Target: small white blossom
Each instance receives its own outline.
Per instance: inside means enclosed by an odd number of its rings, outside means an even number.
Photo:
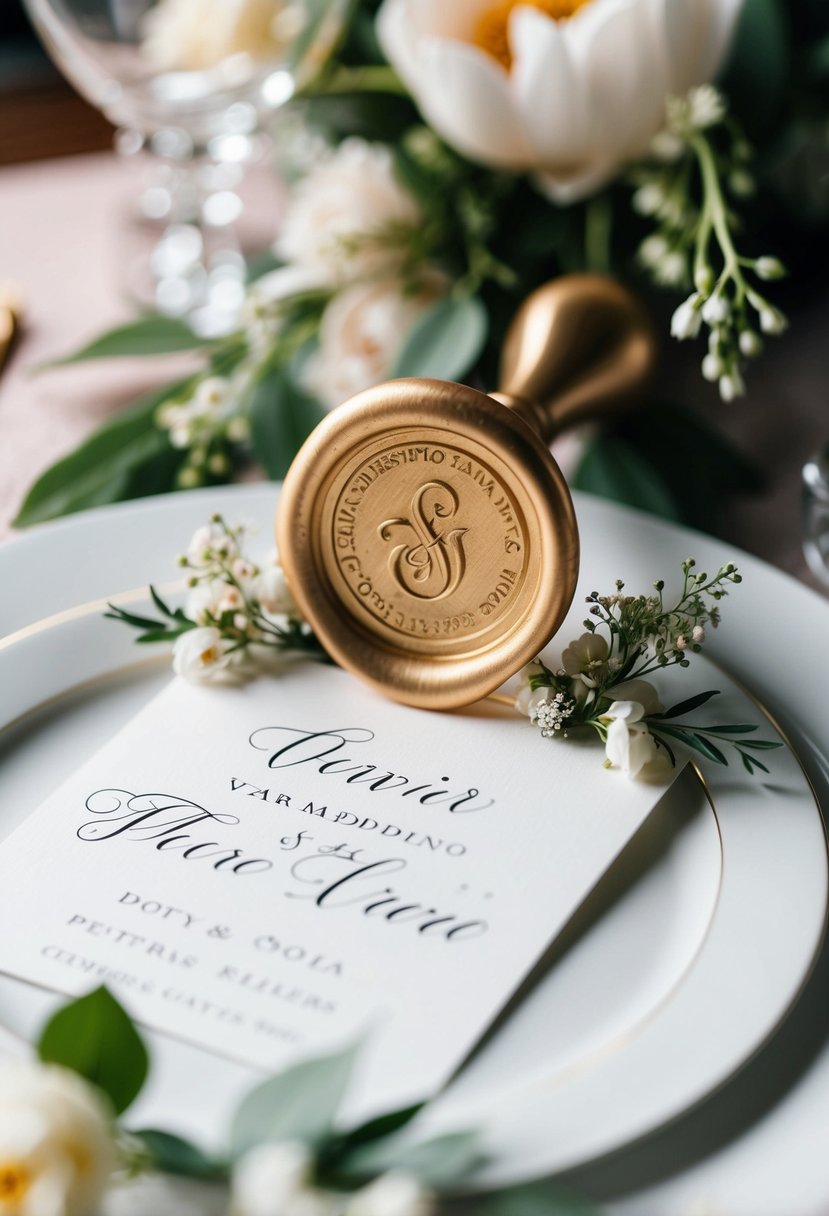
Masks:
[[[176,674],[191,681],[203,681],[212,679],[227,667],[232,657],[228,654],[229,644],[215,627],[207,626],[189,630],[176,640],[173,649],[173,669]]]
[[[654,738],[646,728],[639,723],[645,715],[642,705],[634,701],[622,701],[612,703],[604,718],[611,720],[607,730],[606,747],[606,756],[611,765],[619,768],[633,777],[637,776],[644,766],[657,757],[657,747]]]
[[[702,317],[700,310],[701,298],[697,293],[693,293],[674,311],[671,321],[671,335],[679,340],[693,339],[697,336],[701,327]]]
[[[754,268],[759,278],[766,280],[774,280],[779,279],[785,276],[786,272],[785,266],[778,258],[770,256],[761,256],[755,261]]]
[[[788,322],[784,314],[777,309],[767,305],[760,310],[759,317],[761,330],[765,333],[774,336],[778,336],[784,332],[788,327]]]
[[[725,373],[725,365],[722,359],[718,355],[709,353],[702,361],[701,368],[704,379],[713,383],[720,379]]]
[[[701,644],[705,639],[705,631],[703,625],[695,625],[692,632],[693,641],[698,644]]]
[[[344,1209],[344,1216],[430,1216],[434,1211],[434,1199],[414,1175],[398,1171],[391,1171],[382,1175],[353,1195]]]
[[[253,585],[253,593],[266,613],[278,616],[298,616],[298,610],[289,589],[284,573],[274,554],[263,566]]]
[[[301,1210],[300,1205],[311,1189],[312,1157],[306,1145],[293,1141],[258,1145],[243,1156],[233,1170],[231,1216],[293,1216]]]
[[[684,141],[677,135],[665,129],[656,135],[650,144],[650,151],[654,158],[665,163],[671,163],[679,159],[683,154],[685,147]]]
[[[763,343],[759,336],[752,330],[745,329],[740,332],[738,342],[740,351],[746,358],[754,358],[760,355],[763,349]]]
[[[587,632],[567,646],[562,654],[562,666],[566,674],[579,677],[588,688],[594,688],[603,678],[607,670],[607,660],[609,653],[608,643],[601,634]]]
[[[657,214],[665,201],[665,196],[662,188],[657,182],[647,182],[636,190],[632,198],[632,206],[637,213],[648,216]]]
[[[717,88],[709,84],[705,84],[690,90],[688,96],[689,120],[693,126],[700,130],[716,125],[725,118],[727,111],[727,104],[723,95]]]
[[[678,286],[685,280],[687,269],[687,263],[685,255],[676,250],[665,254],[654,268],[654,276],[657,283],[666,286]]]
[[[716,325],[721,324],[727,320],[730,314],[730,306],[727,300],[723,295],[716,294],[709,297],[704,303],[701,310],[702,318],[708,325]]]
[[[676,637],[674,644],[674,648],[678,651],[682,651],[687,649],[688,643],[686,637],[681,634]]]
[[[45,1066],[32,1061],[10,1060],[0,1063],[0,1211],[6,1216],[93,1216],[109,1184],[117,1163],[112,1118],[100,1095],[76,1074],[55,1066]]]
[[[658,233],[654,233],[641,242],[639,249],[639,257],[643,264],[650,267],[656,267],[661,260],[669,251],[670,247],[665,237]]]
[[[738,369],[735,366],[731,371],[721,377],[719,381],[719,390],[722,400],[729,402],[734,400],[738,397],[744,395],[746,390],[744,381]]]

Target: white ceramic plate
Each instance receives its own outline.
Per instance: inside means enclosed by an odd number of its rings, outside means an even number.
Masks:
[[[567,1168],[619,1147],[685,1109],[729,1075],[776,1026],[804,980],[823,930],[826,901],[826,857],[820,820],[806,782],[792,757],[776,751],[773,789],[751,782],[735,769],[715,776],[712,811],[695,782],[683,782],[662,818],[650,824],[555,952],[555,963],[466,1069],[435,1111],[439,1122],[486,1122],[498,1179]],[[123,666],[136,658],[128,634],[93,610],[0,644],[0,724],[87,680],[105,677],[86,691],[58,701],[7,732],[0,771],[0,832],[5,833],[169,677],[165,663],[125,676]],[[212,491],[197,504],[175,498],[94,513],[0,549],[2,585],[22,587],[22,597],[59,610],[71,602],[45,575],[58,556],[76,597],[106,588],[101,566],[117,566],[121,588],[173,574],[173,556],[188,540],[189,530],[218,506],[231,518],[253,515],[267,531],[273,508],[272,487]],[[160,1037],[155,1038],[156,1078],[135,1117],[213,1138],[226,1119],[226,1108],[253,1074]],[[687,537],[663,546],[653,565],[644,554],[631,573],[630,553],[617,565],[591,543],[609,509],[583,499],[579,504],[585,548],[581,591],[606,587],[622,572],[633,590],[648,583],[687,553]],[[0,986],[0,1015],[7,1025],[29,1034],[55,999],[11,980]],[[753,712],[733,689],[730,713],[742,719]],[[699,672],[703,684],[724,685],[710,670]],[[107,557],[90,562],[90,551]]]

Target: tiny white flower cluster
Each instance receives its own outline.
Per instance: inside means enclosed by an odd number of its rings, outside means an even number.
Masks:
[[[168,433],[172,447],[187,452],[187,458],[179,471],[177,480],[181,488],[192,488],[201,484],[209,477],[224,479],[231,467],[227,451],[228,444],[245,443],[249,437],[249,425],[240,411],[241,402],[247,390],[249,371],[242,365],[229,377],[211,374],[199,379],[188,396],[165,401],[156,411],[156,423]]]
[[[659,228],[642,240],[637,258],[660,286],[679,287],[693,283],[694,289],[676,309],[671,320],[671,334],[679,340],[696,339],[704,325],[709,329],[708,352],[702,361],[703,378],[718,385],[722,399],[729,402],[746,393],[741,360],[759,357],[764,346],[755,324],[763,334],[780,335],[787,327],[786,317],[747,280],[749,273],[764,281],[782,278],[786,271],[779,259],[766,255],[752,259],[738,254],[732,237],[733,217],[723,195],[722,179],[726,181],[732,194],[741,197],[752,193],[755,185],[745,163],[753,156],[749,143],[729,130],[730,147],[725,152],[717,150],[709,133],[724,130],[728,107],[716,87],[708,84],[692,89],[686,96],[670,98],[667,104],[667,127],[652,144],[653,164],[635,171],[634,180],[639,184],[631,201],[636,212],[655,220]],[[696,162],[702,198],[701,207],[690,196],[691,167]],[[717,249],[719,270],[712,264],[711,247]]]
[[[250,656],[251,649],[272,646],[283,648],[288,628],[292,635],[301,629],[298,610],[292,598],[275,549],[259,565],[250,561],[240,552],[245,526],[229,527],[219,517],[195,532],[186,553],[179,560],[180,564],[191,571],[189,595],[184,609],[184,616],[198,627],[188,628],[177,637],[173,649],[173,667],[176,674],[191,680],[202,681],[237,673]]]
[[[542,737],[551,738],[560,732],[563,737],[567,738],[566,724],[575,709],[575,701],[571,698],[567,698],[563,692],[557,692],[551,699],[545,698],[536,703],[531,716],[531,720],[540,730]]]
[[[351,1194],[328,1190],[315,1185],[313,1179],[313,1157],[305,1145],[295,1141],[261,1145],[248,1152],[239,1162],[233,1173],[231,1216],[431,1216],[434,1210],[433,1197],[412,1174],[395,1171],[388,1172]]]

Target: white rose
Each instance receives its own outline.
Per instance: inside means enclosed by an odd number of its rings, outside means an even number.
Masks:
[[[62,1068],[18,1060],[0,1063],[0,1212],[13,1216],[93,1216],[107,1187],[116,1164],[112,1119],[100,1095],[77,1075]]]
[[[306,367],[306,384],[326,406],[332,409],[357,392],[383,381],[391,375],[397,357],[409,332],[417,321],[446,289],[442,276],[432,275],[418,291],[403,295],[402,284],[396,280],[357,284],[343,290],[330,301],[323,314],[320,328],[318,349]]]
[[[312,1166],[312,1158],[306,1146],[299,1142],[288,1141],[272,1144],[262,1144],[252,1149],[241,1158],[233,1170],[231,1216],[290,1216],[301,1209],[300,1202],[309,1194]]]
[[[229,644],[214,627],[207,626],[190,630],[180,636],[176,641],[173,648],[173,667],[175,674],[189,680],[199,681],[210,680],[227,667],[232,657],[227,653]]]
[[[645,710],[641,704],[635,701],[617,701],[611,705],[605,716],[611,719],[606,738],[606,755],[611,764],[620,768],[631,776],[637,776],[645,765],[657,758],[657,747],[654,738],[644,726],[640,725],[641,720],[645,715]]]
[[[331,285],[387,273],[400,264],[406,250],[383,238],[401,229],[418,227],[422,221],[420,209],[411,193],[402,186],[395,173],[391,152],[385,145],[371,144],[356,137],[344,141],[306,176],[292,192],[276,246],[280,257],[303,268]]]
[[[254,60],[278,59],[284,52],[286,38],[282,33],[280,17],[287,6],[284,0],[161,0],[143,19],[141,27],[143,57],[157,70],[202,70],[214,67],[230,57],[243,54]]]
[[[623,164],[641,156],[664,124],[666,97],[711,80],[722,63],[743,0],[496,0],[384,0],[377,19],[382,47],[412,93],[425,118],[449,144],[473,160],[487,165],[537,173],[540,186],[557,203],[586,197],[612,178]]]
[[[346,1207],[344,1216],[430,1216],[435,1209],[432,1197],[415,1177],[401,1171],[391,1171],[382,1175],[353,1195]]]

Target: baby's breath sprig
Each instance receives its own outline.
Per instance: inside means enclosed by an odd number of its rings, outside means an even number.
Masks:
[[[656,581],[650,594],[628,595],[621,580],[609,596],[593,592],[587,598],[589,617],[583,621],[586,632],[563,650],[560,667],[553,672],[540,658],[525,668],[516,704],[546,738],[566,738],[571,728],[588,727],[605,743],[608,767],[617,766],[634,775],[661,753],[675,766],[674,744],[680,742],[716,764],[728,764],[722,745],[732,745],[748,772],[769,771],[755,753],[780,746],[780,742],[746,738],[758,729],[754,724],[717,724],[709,726],[678,720],[709,702],[718,692],[706,691],[664,709],[657,690],[646,678],[670,666],[689,667],[691,655],[701,652],[708,627],[716,628],[720,620],[719,603],[742,578],[732,562],[721,567],[713,577],[697,569],[695,560],[689,557],[681,565],[683,584],[675,599],[666,604],[664,580]]]
[[[755,183],[749,167],[754,152],[728,109],[723,95],[712,85],[703,85],[667,102],[667,128],[652,142],[652,159],[633,172],[633,207],[641,214],[653,217],[657,229],[640,244],[638,258],[659,285],[695,288],[672,315],[671,332],[679,341],[697,337],[704,324],[708,329],[708,352],[701,363],[704,379],[718,383],[722,400],[730,401],[745,393],[743,361],[759,356],[764,348],[760,334],[779,335],[788,327],[784,314],[761,292],[758,282],[780,279],[786,272],[782,262],[770,255],[750,258],[737,251],[734,234],[740,221],[729,198],[740,201],[754,193]]]
[[[317,658],[328,658],[312,630],[302,618],[293,602],[275,552],[259,565],[247,558],[242,549],[246,525],[229,525],[220,514],[213,515],[209,524],[197,530],[178,565],[189,572],[186,582],[190,594],[184,607],[170,607],[152,586],[149,591],[160,618],[138,615],[111,603],[105,615],[139,630],[138,643],[173,642],[173,670],[188,678],[200,680],[240,673],[248,660],[261,660],[275,652],[301,652]]]

